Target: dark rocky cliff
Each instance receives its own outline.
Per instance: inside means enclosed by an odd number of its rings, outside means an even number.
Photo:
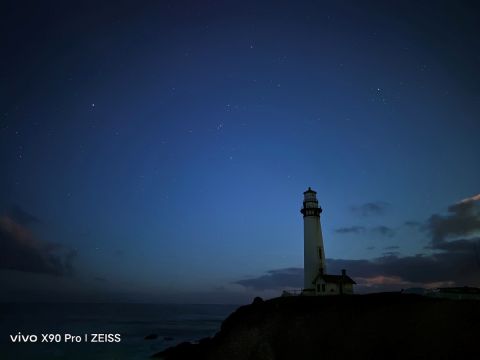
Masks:
[[[165,359],[251,360],[316,359],[402,359],[408,358],[431,359],[458,359],[477,352],[480,339],[480,300],[447,300],[395,293],[365,295],[321,297],[294,297],[278,298],[266,301],[256,301],[250,305],[240,307],[223,322],[220,332],[211,339],[204,339],[198,344],[182,344],[153,356]]]

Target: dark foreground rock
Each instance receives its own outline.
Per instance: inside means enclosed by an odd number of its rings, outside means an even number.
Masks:
[[[256,302],[239,308],[224,321],[220,332],[211,339],[203,339],[197,344],[183,343],[152,356],[169,360],[176,359],[217,360],[350,359],[401,359],[410,358],[433,359],[459,359],[477,353],[480,336],[480,300],[448,300],[396,293],[366,295],[321,297],[288,297]]]

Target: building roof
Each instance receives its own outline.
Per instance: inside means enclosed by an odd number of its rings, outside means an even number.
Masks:
[[[334,275],[322,274],[320,273],[315,277],[314,282],[317,282],[318,279],[322,279],[327,283],[332,283],[341,284],[339,283],[348,284],[356,284],[356,282],[347,275]]]
[[[304,194],[308,193],[312,193],[316,194],[316,191],[312,190],[310,186],[307,191],[304,192]]]

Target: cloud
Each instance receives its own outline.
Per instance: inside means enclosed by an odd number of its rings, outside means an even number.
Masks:
[[[391,286],[403,286],[410,285],[411,283],[402,279],[401,277],[397,276],[389,276],[380,275],[367,278],[361,277],[357,277],[357,284],[367,287],[377,287],[382,286],[380,287]]]
[[[459,203],[468,203],[476,201],[480,201],[480,193],[478,194],[477,194],[468,198],[466,198],[460,201]]]
[[[389,227],[385,226],[381,225],[383,226],[379,226],[372,228],[372,232],[376,233],[382,236],[391,237],[392,237],[396,234],[395,230]]]
[[[327,269],[330,274],[339,274],[342,269],[347,269],[350,276],[357,281],[361,290],[368,291],[397,290],[404,285],[430,287],[440,284],[480,286],[480,237],[472,239],[461,239],[450,242],[442,247],[442,251],[431,254],[419,254],[412,256],[401,256],[397,253],[388,253],[376,258],[367,260],[333,259],[327,259]],[[274,289],[280,291],[287,288],[301,288],[303,283],[303,268],[287,268],[271,270],[264,275],[254,278],[236,281],[235,283],[257,290]],[[379,279],[385,279],[382,284]]]
[[[381,291],[394,289],[393,284],[401,287],[405,285],[430,287],[434,284],[448,284],[480,286],[480,237],[472,239],[461,239],[451,242],[443,251],[432,254],[422,254],[401,257],[396,253],[391,253],[372,259],[351,260],[347,259],[327,259],[327,265],[328,273],[335,274],[341,273],[341,269],[347,269],[350,276],[358,281],[360,290],[372,290]],[[270,270],[264,275],[254,278],[236,281],[235,283],[257,290],[273,289],[278,290],[289,288],[301,288],[303,283],[303,268],[287,268],[283,269]],[[376,280],[381,278],[388,279],[395,279],[399,281],[389,283],[388,287],[379,287],[380,283]]]
[[[352,226],[350,227],[343,227],[335,229],[335,232],[343,234],[351,233],[355,233],[356,234],[365,232],[365,227],[361,226]]]
[[[448,215],[433,214],[426,223],[426,228],[430,233],[432,237],[432,247],[435,248],[442,245],[442,243],[448,239],[453,237],[474,235],[480,231],[480,194],[479,194],[463,200],[455,204],[448,207]]]
[[[384,252],[383,251],[382,256],[396,256],[400,255],[400,252],[396,251],[386,251],[388,252]]]
[[[54,243],[41,241],[34,237],[25,224],[34,221],[34,217],[19,216],[23,220],[23,224],[19,223],[9,216],[2,216],[0,219],[0,269],[9,270],[15,270],[24,272],[39,273],[64,276],[73,274],[73,261],[77,255],[76,250],[70,250],[58,244]]]
[[[7,213],[7,216],[17,223],[21,225],[30,225],[28,224],[39,222],[39,219],[33,215],[29,213],[17,205],[12,205],[14,206],[11,206]]]
[[[363,204],[359,206],[352,206],[351,208],[352,212],[353,212],[362,216],[381,215],[383,215],[390,206],[390,204],[386,202],[378,201],[376,202],[371,202]]]
[[[421,223],[416,221],[406,221],[405,220],[404,225],[408,227],[414,227],[412,228],[419,227],[421,226]]]
[[[350,226],[348,227],[343,227],[335,229],[335,232],[341,234],[359,234],[363,233],[368,229],[363,226]],[[395,230],[389,227],[382,225],[380,226],[374,227],[369,230],[372,232],[381,235],[381,236],[392,237],[396,234]]]
[[[301,288],[303,281],[303,268],[285,268],[283,269],[279,269],[267,271],[266,275],[249,279],[240,280],[233,282],[236,284],[242,285],[248,288],[251,288],[255,290],[281,289],[294,288]]]
[[[450,281],[459,284],[464,284],[468,283],[473,284],[480,285],[480,265],[477,252],[471,251],[476,247],[480,247],[480,238],[466,240],[464,239],[457,240],[451,245],[449,250],[442,251],[431,254],[420,254],[413,256],[407,256],[401,257],[396,254],[392,254],[369,260],[336,260],[332,259],[326,264],[330,271],[337,272],[344,268],[348,269],[352,276],[367,277],[372,277],[381,275],[386,276],[397,276],[406,281],[414,283],[420,283],[443,282]]]
[[[383,248],[386,250],[395,250],[399,249],[399,246],[388,246]]]

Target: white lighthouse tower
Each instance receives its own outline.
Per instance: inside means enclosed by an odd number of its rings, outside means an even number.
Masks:
[[[320,215],[322,211],[321,207],[319,207],[315,192],[309,187],[307,191],[304,192],[304,198],[303,205],[301,212],[304,218],[304,290],[315,289],[315,279],[320,274],[326,274],[326,266],[322,232],[320,221]]]
[[[321,207],[319,207],[315,192],[310,187],[304,193],[304,197],[303,206],[301,212],[304,218],[304,288],[301,295],[315,295],[319,296],[330,295],[334,295],[353,294],[353,286],[356,282],[348,276],[345,269],[342,270],[341,275],[335,275],[327,274],[324,248],[322,232],[320,221]]]

